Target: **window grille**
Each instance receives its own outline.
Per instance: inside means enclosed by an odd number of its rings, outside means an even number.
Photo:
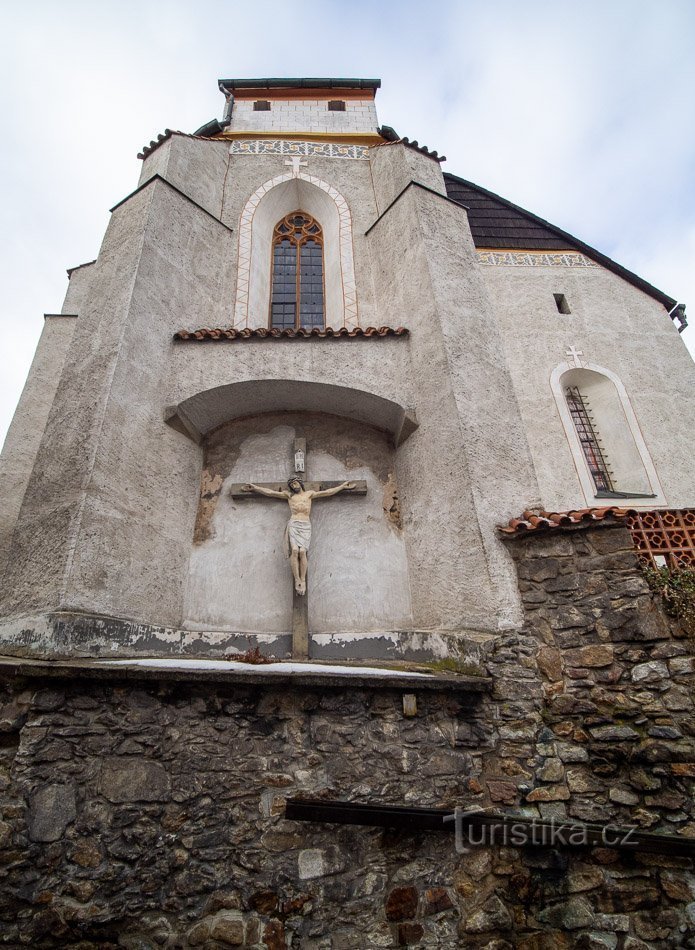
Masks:
[[[308,214],[298,211],[284,217],[275,227],[273,239],[273,263],[270,314],[270,324],[272,328],[289,329],[324,327],[323,237],[320,225]]]
[[[596,432],[585,400],[577,387],[568,387],[566,391],[567,404],[589,469],[597,491],[614,491],[611,475]]]
[[[328,103],[328,111],[339,111],[343,112],[346,111],[346,105],[345,101],[341,100],[329,100]]]
[[[270,101],[266,100],[258,100],[253,102],[253,111],[271,111],[271,106]]]

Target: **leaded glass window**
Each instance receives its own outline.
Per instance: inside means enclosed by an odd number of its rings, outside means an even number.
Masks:
[[[298,211],[284,217],[275,227],[273,239],[273,261],[270,318],[270,327],[284,329],[324,327],[324,317],[323,237],[320,225],[308,214]]]

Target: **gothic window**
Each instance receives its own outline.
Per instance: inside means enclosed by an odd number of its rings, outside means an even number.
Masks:
[[[597,492],[613,492],[612,480],[604,454],[585,398],[577,386],[569,386],[566,390],[566,397],[568,406],[581,446],[588,467]]]
[[[275,227],[273,237],[273,252],[270,322],[271,328],[288,329],[324,327],[323,235],[320,225],[309,215],[301,211],[296,211],[283,218]]]

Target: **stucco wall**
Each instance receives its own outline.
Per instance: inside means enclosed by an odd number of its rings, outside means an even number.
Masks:
[[[553,368],[568,361],[566,351],[572,346],[583,353],[581,360],[604,367],[617,375],[624,385],[664,491],[663,505],[674,507],[692,506],[695,501],[692,460],[694,447],[691,420],[695,411],[695,365],[664,307],[617,276],[600,267],[482,265],[481,269],[493,300],[503,336],[505,357],[511,373],[531,449],[544,506],[554,511],[587,505],[551,391],[550,378]],[[552,293],[564,293],[572,313],[559,314]],[[655,503],[646,499],[643,508]]]

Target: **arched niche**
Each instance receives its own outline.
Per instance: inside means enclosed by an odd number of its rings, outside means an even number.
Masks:
[[[630,499],[629,505],[652,506],[666,502],[655,468],[624,386],[616,374],[606,368],[590,363],[577,367],[563,362],[551,374],[551,386],[587,504],[595,504],[598,497],[605,498],[605,494],[597,495],[597,489],[590,472],[568,404],[566,395],[568,387],[577,387],[589,408],[612,475],[613,491],[618,498],[620,493],[638,497]],[[645,501],[640,504],[639,497],[644,497]]]
[[[333,328],[359,326],[353,260],[351,215],[346,201],[335,188],[313,176],[289,173],[275,178],[258,188],[246,204],[241,214],[239,228],[239,255],[237,285],[233,325],[237,328],[268,326],[269,315],[273,228],[284,215],[301,210],[315,218],[322,228],[324,237],[325,324]]]
[[[168,408],[165,415],[167,423],[200,444],[208,433],[220,426],[238,418],[272,412],[295,411],[324,412],[361,422],[386,432],[393,445],[400,445],[417,428],[417,422],[412,412],[399,403],[363,390],[330,384],[292,379],[256,379],[232,383],[199,392]]]
[[[300,436],[306,440],[309,480],[365,480],[367,494],[315,500],[311,513],[312,533],[309,555],[309,627],[313,635],[355,636],[409,629],[412,621],[407,552],[400,522],[395,449],[384,431],[354,420],[322,413],[286,411],[241,417],[218,427],[204,439],[200,497],[186,585],[184,628],[224,637],[253,635],[270,644],[271,652],[286,651],[292,626],[292,577],[285,550],[284,533],[290,512],[286,501],[254,495],[241,499],[230,493],[234,483],[286,481],[294,440]]]

